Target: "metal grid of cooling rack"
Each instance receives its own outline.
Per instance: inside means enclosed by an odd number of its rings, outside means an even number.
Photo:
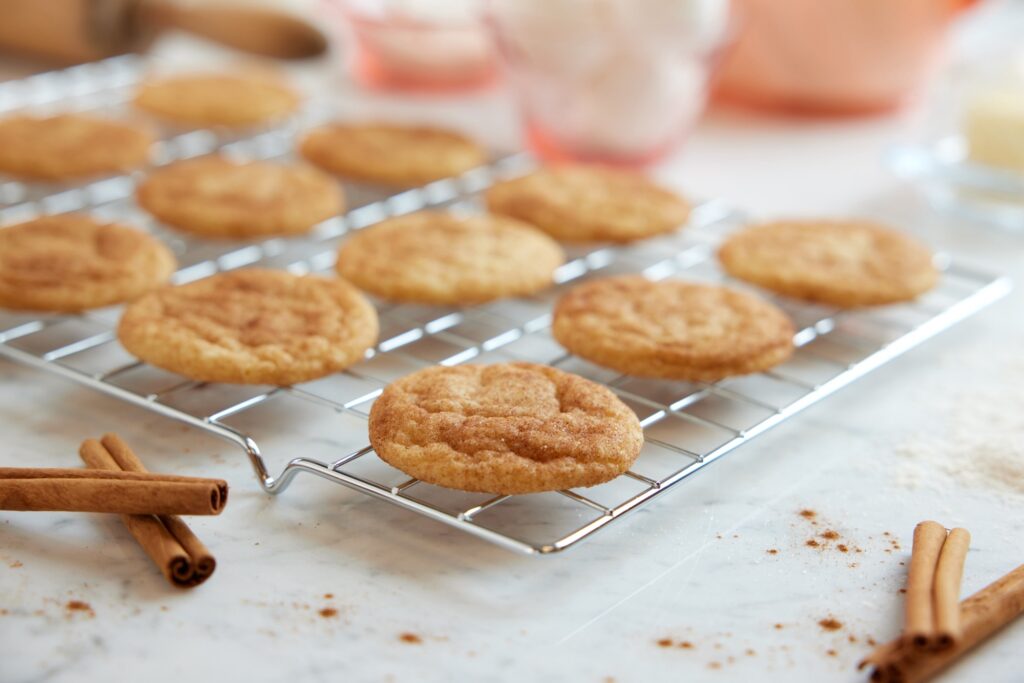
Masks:
[[[714,246],[742,217],[720,202],[700,204],[683,232],[627,246],[592,245],[568,248],[569,261],[558,270],[556,286],[539,295],[462,309],[376,302],[381,321],[381,340],[364,361],[342,373],[291,387],[257,387],[197,383],[138,362],[120,348],[114,334],[119,307],[71,315],[24,315],[0,312],[0,355],[70,378],[83,385],[200,428],[238,444],[248,456],[263,489],[274,494],[285,489],[298,472],[308,472],[438,520],[505,547],[529,554],[548,554],[568,548],[775,425],[996,300],[1010,290],[1008,281],[942,258],[943,278],[936,289],[913,303],[859,311],[843,311],[773,298],[797,322],[797,351],[792,360],[768,372],[710,383],[648,380],[619,375],[567,354],[549,335],[551,303],[569,287],[590,277],[638,271],[653,279],[678,277],[718,282],[728,280],[714,265]],[[646,446],[630,471],[613,481],[593,488],[520,496],[494,496],[453,491],[411,479],[380,461],[366,443],[366,419],[373,401],[389,381],[428,365],[515,360],[547,363],[605,384],[638,413],[645,430]],[[182,265],[175,277],[178,283],[250,264],[285,268],[298,273],[331,271],[337,244],[349,233],[388,217],[430,206],[470,211],[479,207],[479,193],[496,178],[523,172],[532,162],[519,154],[456,177],[390,196],[368,187],[346,186],[355,208],[318,226],[309,237],[243,243],[205,242],[167,231],[138,210],[130,199],[135,180],[129,176],[105,179],[84,187],[47,189],[7,183],[7,206],[0,202],[0,224],[44,213],[83,210],[146,227],[173,246]],[[165,137],[163,161],[218,149],[248,157],[287,157],[297,126],[290,125],[236,140],[205,130]],[[113,61],[118,88],[128,88],[141,69],[137,61]],[[103,95],[101,65],[91,65],[87,96]],[[275,455],[293,458],[274,476],[266,458]],[[0,111],[11,108],[9,86],[0,87]]]

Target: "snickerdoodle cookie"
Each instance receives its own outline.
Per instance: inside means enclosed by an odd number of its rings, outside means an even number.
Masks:
[[[542,169],[531,174],[498,183],[486,192],[487,206],[493,212],[507,215],[533,224],[561,241],[572,242],[604,241],[627,242],[675,230],[685,223],[690,213],[690,206],[685,200],[636,172],[592,166],[562,165]]]
[[[82,215],[64,214],[44,217],[0,229],[0,307],[14,309],[71,312],[111,305],[131,300],[163,285],[175,270],[175,258],[166,246],[142,231],[119,224],[104,223]]]
[[[341,212],[345,204],[340,187],[333,178],[309,166],[281,164],[261,161],[238,162],[219,156],[209,156],[177,162],[154,171],[137,188],[138,203],[163,222],[184,231],[211,237],[238,238],[305,233],[314,225]]]
[[[334,123],[317,128],[307,133],[300,143],[300,152],[309,161],[330,172],[350,179],[396,186],[417,185],[460,174],[486,162],[486,155],[479,145],[458,133],[437,128],[377,123]]]
[[[637,416],[608,389],[586,379],[549,367],[527,363],[426,368],[390,384],[373,405],[369,421],[370,441],[380,458],[411,476],[432,484],[463,490],[504,494],[519,494],[595,485],[612,479],[631,467],[643,445],[643,433]]]
[[[356,289],[344,281],[313,276],[297,276],[284,271],[247,269],[222,273],[181,286],[165,288],[142,297],[127,308],[118,326],[118,336],[125,349],[148,363],[201,381],[287,385],[316,378],[344,369],[359,361],[378,336],[376,311]]]
[[[673,280],[654,282],[639,276],[623,276],[594,280],[573,288],[556,303],[552,335],[569,350],[590,361],[626,374],[649,377],[704,381],[713,381],[728,376],[758,372],[785,361],[792,353],[794,328],[783,312],[773,305],[752,295],[724,287]]]
[[[58,180],[124,172],[147,163],[154,138],[148,128],[128,123],[102,119],[80,114],[61,114],[47,117],[16,115],[0,119],[0,172],[33,180]]]
[[[934,286],[939,278],[929,249],[911,237],[879,224],[860,220],[785,220],[756,225],[731,236],[720,248],[718,256],[725,270],[736,277],[788,296],[843,307],[869,306],[913,299]]]
[[[459,305],[484,302],[499,298],[534,293],[551,285],[554,272],[565,258],[559,245],[546,235],[528,225],[509,218],[491,215],[460,216],[442,212],[425,211],[390,219],[354,234],[340,248],[337,263],[337,272],[363,290],[390,300],[435,304]]]
[[[286,117],[296,110],[300,102],[300,95],[276,75],[253,71],[234,73],[194,73],[155,78],[142,84],[135,96],[135,106],[165,119],[184,125],[244,127],[271,123]]]

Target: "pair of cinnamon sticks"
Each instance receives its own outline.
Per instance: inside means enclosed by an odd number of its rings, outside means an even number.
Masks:
[[[78,454],[90,469],[0,468],[0,509],[23,511],[37,510],[121,513],[123,523],[170,582],[178,587],[190,587],[203,583],[213,572],[217,564],[211,554],[177,514],[216,515],[222,511],[227,499],[227,483],[221,480],[149,473],[130,447],[117,434],[105,434],[100,441],[89,439],[82,443]]]
[[[920,683],[931,678],[1024,612],[1024,564],[961,602],[959,596],[964,563],[971,536],[965,529],[956,528],[949,533],[937,522],[920,523],[915,529],[906,596],[904,633],[896,639],[880,646],[859,664],[859,668],[872,667],[871,680],[880,683]]]

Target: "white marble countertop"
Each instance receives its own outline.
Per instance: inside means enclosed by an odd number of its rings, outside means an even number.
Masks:
[[[870,650],[869,639],[887,640],[899,630],[903,583],[913,525],[930,517],[974,533],[964,583],[969,594],[1024,561],[1019,549],[1024,527],[1019,511],[1024,496],[960,484],[943,470],[921,473],[916,489],[909,484],[902,447],[956,424],[959,412],[1024,379],[1020,350],[1024,331],[1024,289],[738,450],[667,495],[562,555],[524,558],[366,496],[305,476],[278,499],[261,493],[242,454],[230,444],[18,365],[0,360],[0,465],[76,466],[80,440],[113,429],[133,443],[153,470],[223,477],[232,485],[231,503],[218,518],[193,518],[192,525],[221,563],[211,581],[192,592],[170,589],[113,515],[0,513],[0,681],[198,680],[591,681],[861,681],[854,663]],[[760,119],[716,111],[699,127],[683,154],[658,170],[663,179],[698,196],[723,196],[759,215],[861,214],[895,221],[942,248],[1024,281],[1024,238],[945,220],[882,169],[882,150],[917,130],[921,113],[914,109],[893,116],[845,121]],[[1019,681],[1024,622],[1012,626],[946,675],[943,680]],[[508,134],[508,122],[478,115],[501,108],[500,94],[443,110],[492,137]],[[805,543],[828,527],[842,539],[815,549]],[[839,630],[825,630],[817,622],[830,617],[842,623]],[[389,102],[366,98],[353,106],[387,107]],[[816,511],[819,527],[798,514],[803,508]],[[999,399],[1015,401],[1024,415],[1024,396],[1007,394]],[[91,610],[67,610],[70,600],[87,602]]]

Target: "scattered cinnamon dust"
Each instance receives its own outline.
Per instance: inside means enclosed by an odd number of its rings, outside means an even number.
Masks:
[[[847,553],[849,550],[848,546],[844,544],[839,544],[838,543],[837,548],[840,552]]]
[[[399,640],[405,643],[410,644],[421,644],[422,642],[421,636],[412,633],[406,632],[399,635]]]
[[[332,618],[337,616],[338,612],[336,608],[329,607],[325,607],[318,611],[319,615],[324,618]]]
[[[818,623],[824,630],[830,631],[834,631],[838,630],[842,628],[843,624],[837,620],[831,617],[820,620]]]
[[[810,547],[815,547],[815,548],[820,546],[820,544],[817,540],[812,538],[812,539],[807,540],[805,544],[806,545]]]
[[[817,514],[816,511],[809,509],[803,509],[799,511],[799,515],[807,519],[811,519],[815,518]]]
[[[329,599],[327,600],[333,599],[334,596],[333,593],[325,593],[323,596],[324,599]]]
[[[775,548],[771,548],[766,551],[769,554],[774,555],[778,554],[779,550]]]
[[[658,646],[665,648],[672,647],[673,643],[672,639],[668,638],[663,638],[656,641]]]
[[[776,630],[781,630],[784,628],[783,624],[779,623],[777,623],[773,625]]]
[[[692,642],[688,641],[683,641],[678,644],[679,649],[680,648],[685,649],[693,649],[694,646]]]
[[[754,656],[756,655],[756,651],[750,648],[749,648],[745,650],[745,654],[748,656]]]
[[[827,540],[835,540],[840,537],[839,533],[833,530],[827,530],[820,535]]]
[[[830,649],[826,651],[827,656],[835,657],[838,655],[837,651],[833,649]]]
[[[719,669],[723,666],[720,662],[716,661],[712,661],[707,664],[709,669]]]
[[[877,642],[873,637],[869,636],[867,637],[866,638],[866,643],[870,646],[876,646]]]

